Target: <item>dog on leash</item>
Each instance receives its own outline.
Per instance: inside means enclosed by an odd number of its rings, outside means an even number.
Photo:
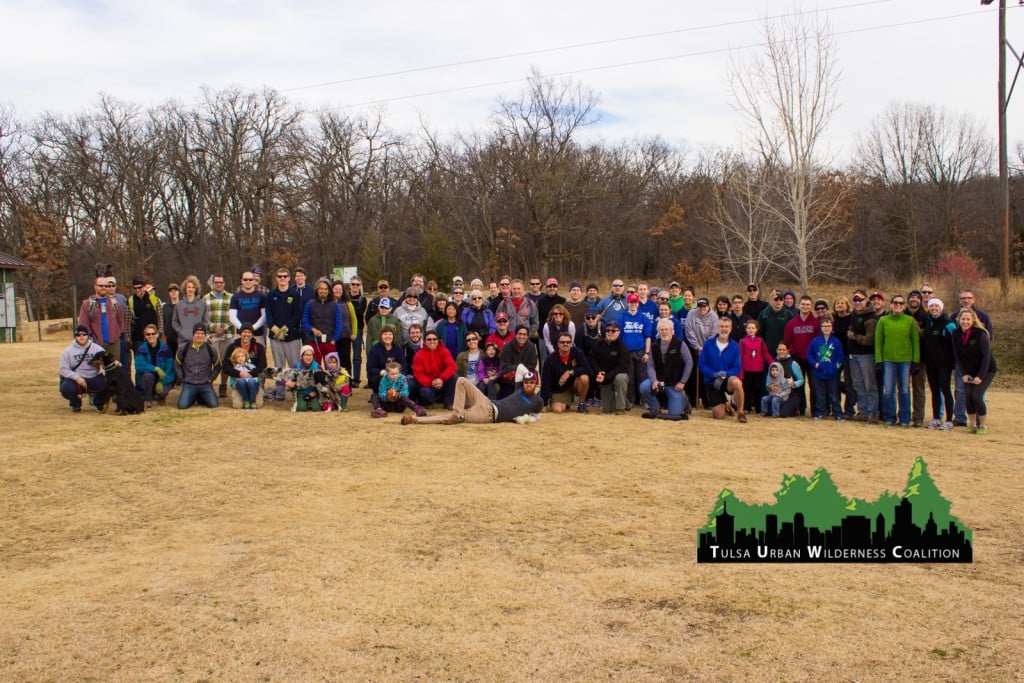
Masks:
[[[116,403],[118,415],[141,414],[145,411],[143,396],[136,388],[131,380],[129,368],[124,367],[116,357],[108,353],[104,353],[93,360],[94,363],[103,368],[106,384],[97,400],[97,404],[103,406],[103,412],[107,412],[111,399]]]

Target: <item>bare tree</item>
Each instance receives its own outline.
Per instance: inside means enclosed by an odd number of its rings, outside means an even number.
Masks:
[[[775,212],[768,210],[766,193],[771,179],[761,159],[744,159],[735,154],[722,153],[704,162],[703,173],[711,184],[709,201],[702,218],[718,232],[713,238],[706,241],[708,253],[717,259],[720,265],[740,282],[759,282],[787,261],[787,254],[779,237],[779,226],[775,218]]]
[[[837,107],[837,89],[839,74],[835,61],[835,47],[828,23],[813,15],[799,14],[776,21],[766,21],[763,27],[766,51],[745,63],[736,63],[731,74],[731,83],[736,107],[750,122],[752,141],[762,157],[766,173],[761,203],[780,226],[780,233],[788,247],[790,260],[775,264],[798,281],[805,292],[811,279],[842,277],[852,262],[841,246],[849,228],[840,221],[839,207],[845,199],[843,193],[823,192],[821,182],[828,175],[820,151],[821,137]]]

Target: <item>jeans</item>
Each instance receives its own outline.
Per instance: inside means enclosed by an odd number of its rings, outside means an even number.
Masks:
[[[261,381],[257,378],[238,378],[236,382],[235,386],[244,402],[255,403]]]
[[[958,368],[954,368],[953,373],[955,387],[954,390],[954,403],[953,420],[958,423],[967,424],[967,415],[965,397],[965,388],[963,380],[963,372]]]
[[[178,399],[178,409],[187,409],[197,402],[202,404],[209,408],[216,408],[219,404],[217,393],[210,383],[198,384],[183,383],[181,387],[181,392]]]
[[[435,389],[429,385],[419,387],[419,403],[425,407],[437,402],[440,400],[446,408],[450,408],[453,404],[457,375],[454,375],[444,382],[440,389]]]
[[[361,379],[362,366],[363,362],[362,357],[364,342],[363,334],[361,330],[356,336],[352,343],[352,358],[353,370],[352,379],[353,385],[360,383]]]
[[[902,425],[909,425],[911,419],[910,362],[896,362],[884,361],[883,366],[883,419],[889,422],[896,420]],[[899,395],[899,406],[897,415],[897,391]]]
[[[667,396],[668,408],[668,412],[670,416],[677,416],[682,415],[685,405],[685,396],[684,391],[678,391],[672,386],[665,386],[663,390]],[[639,390],[640,396],[649,410],[656,412],[660,409],[659,399],[651,390],[651,381],[649,378],[644,380],[640,383]]]
[[[839,396],[839,376],[826,380],[820,379],[812,375],[811,379],[812,385],[812,395],[814,400],[813,411],[813,417],[828,417],[831,411],[832,416],[838,418],[844,417]]]
[[[878,416],[878,393],[875,374],[875,362],[872,354],[850,355],[849,361],[853,386],[857,399],[857,404],[861,414],[869,417]]]
[[[60,393],[68,402],[71,408],[80,408],[82,405],[81,394],[86,392],[94,394],[93,405],[96,405],[95,401],[97,397],[103,390],[106,384],[104,375],[98,375],[91,378],[86,379],[86,388],[83,392],[74,380],[67,378],[63,378],[60,384]]]
[[[769,415],[773,417],[777,417],[781,416],[782,408],[786,401],[783,397],[767,394],[760,400],[761,413],[764,415]]]

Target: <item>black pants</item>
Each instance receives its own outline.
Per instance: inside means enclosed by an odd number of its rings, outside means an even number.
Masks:
[[[945,415],[945,421],[951,422],[953,418],[953,410],[954,402],[951,385],[952,368],[934,368],[928,367],[926,371],[928,384],[931,395],[933,419],[942,419]]]

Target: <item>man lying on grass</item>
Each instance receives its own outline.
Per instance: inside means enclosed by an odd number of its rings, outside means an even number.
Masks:
[[[543,401],[537,393],[538,378],[535,372],[527,370],[521,374],[521,381],[511,395],[493,402],[470,381],[463,377],[457,379],[453,404],[453,412],[447,416],[420,417],[408,414],[403,416],[401,424],[459,424],[465,422],[479,424],[520,421],[540,413],[543,409]]]

